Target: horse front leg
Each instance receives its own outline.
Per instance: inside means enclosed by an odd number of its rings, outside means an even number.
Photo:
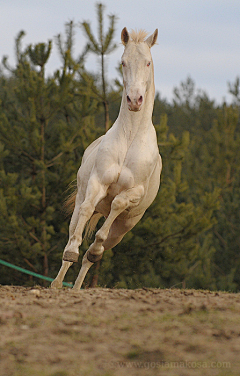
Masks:
[[[62,260],[62,264],[60,269],[59,272],[54,280],[51,284],[51,288],[55,288],[59,289],[62,288],[62,283],[67,272],[70,267],[73,263],[71,262],[66,261]],[[80,207],[81,201],[82,203],[82,199],[77,193],[74,211],[73,212],[69,227],[69,239],[70,239],[74,232],[78,221],[78,215]],[[67,246],[69,244],[69,240],[68,242]]]
[[[87,222],[89,221],[93,214],[95,210],[96,206],[106,195],[107,188],[99,183],[97,179],[91,178],[88,185],[85,199],[81,205],[79,209],[78,220],[73,233],[70,237],[63,254],[63,260],[71,262],[77,262],[79,254],[79,247],[82,242],[82,235]]]
[[[131,205],[135,206],[138,204],[144,193],[144,189],[142,186],[138,186],[129,190],[121,192],[120,194],[116,196],[112,202],[110,212],[106,220],[100,230],[96,233],[94,242],[91,245],[85,254],[83,258],[82,266],[80,272],[73,288],[79,290],[88,271],[91,266],[102,258],[104,250],[104,242],[107,240],[110,229],[113,223],[118,216]],[[119,239],[120,242],[120,236]]]
[[[62,265],[58,274],[54,281],[50,284],[52,288],[61,288],[63,280],[68,270],[72,263],[78,261],[79,251],[78,249],[82,242],[82,234],[84,229],[87,222],[91,217],[94,211],[96,206],[101,199],[105,197],[107,188],[103,186],[95,179],[90,179],[87,189],[86,196],[84,200],[77,195],[75,208],[72,217],[69,228],[69,239],[67,244],[63,253],[63,258]],[[92,264],[92,263],[87,262],[88,270]],[[83,264],[86,266],[86,263]]]
[[[51,288],[60,289],[62,288],[62,283],[67,272],[69,268],[73,263],[72,262],[62,261],[62,265],[57,276],[51,284]]]

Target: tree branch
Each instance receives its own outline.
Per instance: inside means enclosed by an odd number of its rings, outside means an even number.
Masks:
[[[183,229],[173,234],[170,234],[164,238],[160,241],[155,243],[150,244],[146,246],[140,247],[143,248],[148,248],[152,246],[160,245],[161,244],[168,239],[171,238],[175,237],[175,236],[180,234],[184,232],[185,228],[183,228]]]
[[[37,242],[42,246],[43,246],[42,242],[31,232],[29,232],[29,235]]]
[[[24,260],[37,274],[38,272],[38,270],[33,266],[31,262],[29,262],[25,257]]]
[[[60,153],[51,159],[46,166],[48,168],[52,166],[53,165],[55,164],[52,162],[56,161],[56,159],[60,158],[64,153],[65,152],[60,152]],[[69,143],[69,145],[71,145],[76,137],[77,137],[78,133],[78,131],[72,138]]]

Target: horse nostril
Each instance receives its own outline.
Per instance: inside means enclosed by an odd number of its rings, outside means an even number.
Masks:
[[[140,105],[142,103],[143,99],[142,95],[141,97],[140,95],[138,102]]]
[[[127,96],[127,102],[130,103],[131,103],[131,100],[129,96]]]

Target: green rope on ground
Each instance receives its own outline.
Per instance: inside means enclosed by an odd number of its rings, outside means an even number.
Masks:
[[[22,268],[14,265],[5,261],[0,259],[0,264],[1,264],[8,267],[12,268],[26,274],[28,274],[38,278],[52,282],[53,280],[52,278],[44,276],[39,274]],[[72,287],[72,284],[65,282],[63,282],[63,285],[68,287]]]

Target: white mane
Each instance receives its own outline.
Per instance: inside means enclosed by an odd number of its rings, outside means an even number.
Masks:
[[[130,33],[130,37],[132,42],[133,41],[135,43],[140,43],[145,41],[149,33],[142,29],[138,30],[132,30]]]

